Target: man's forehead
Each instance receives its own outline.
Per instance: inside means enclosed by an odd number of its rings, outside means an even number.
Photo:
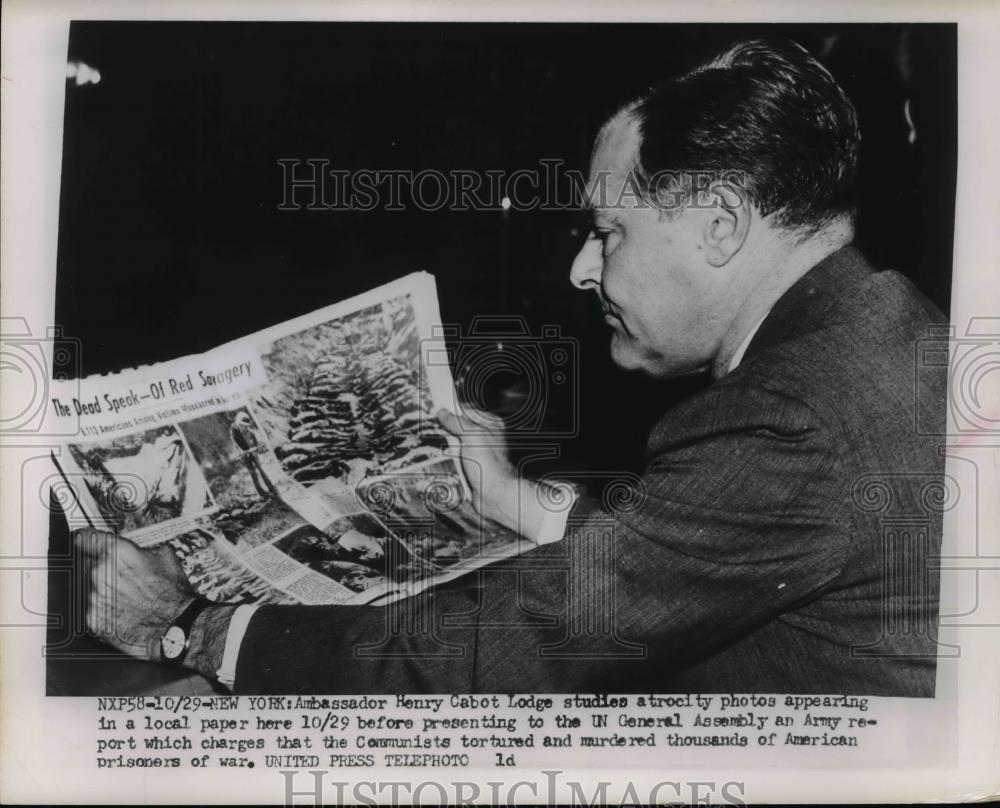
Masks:
[[[596,139],[592,153],[588,181],[588,205],[593,209],[599,208],[604,200],[616,198],[636,166],[636,161],[641,140],[639,123],[633,115],[626,111],[618,114],[603,126]]]

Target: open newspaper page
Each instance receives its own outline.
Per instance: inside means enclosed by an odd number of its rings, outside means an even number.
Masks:
[[[434,279],[427,273],[415,273],[393,283],[199,355],[110,375],[56,382],[51,400],[56,417],[78,420],[79,432],[54,458],[87,520],[95,527],[114,531],[144,547],[166,545],[177,555],[194,588],[219,602],[246,601],[313,604],[389,602],[524,549],[517,535],[477,515],[459,463],[447,451],[450,439],[432,415],[442,406],[454,407],[452,379],[443,342]]]

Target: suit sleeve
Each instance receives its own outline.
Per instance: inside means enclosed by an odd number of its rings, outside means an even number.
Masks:
[[[808,406],[786,395],[756,387],[720,383],[662,420],[651,436],[649,465],[638,486],[612,492],[603,504],[581,499],[573,509],[564,541],[542,546],[508,563],[481,570],[477,587],[438,589],[395,607],[408,631],[385,631],[393,612],[365,607],[266,607],[251,621],[238,662],[237,692],[586,692],[605,691],[645,669],[667,677],[822,593],[835,582],[844,565],[849,546],[845,510],[847,493],[832,433]],[[379,656],[358,657],[357,647],[378,643]],[[462,651],[442,651],[449,644]]]

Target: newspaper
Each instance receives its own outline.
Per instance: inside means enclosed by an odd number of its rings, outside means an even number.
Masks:
[[[724,804],[984,801],[1000,791],[997,628],[1000,624],[1000,395],[995,395],[1000,345],[1000,273],[995,272],[996,92],[1000,14],[990,3],[754,3],[752,15],[730,3],[461,6],[412,1],[363,9],[345,4],[206,2],[173,5],[7,1],[3,6],[2,313],[0,403],[0,801],[4,804],[427,804]],[[574,388],[573,449],[600,448],[641,427],[635,385],[610,383],[605,332],[572,303],[562,278],[582,231],[566,212],[524,209],[543,196],[550,159],[568,159],[587,173],[588,126],[600,123],[600,107],[689,66],[686,56],[734,38],[803,37],[870,103],[863,115],[865,208],[858,231],[887,266],[919,254],[923,283],[951,292],[950,329],[925,357],[951,366],[945,484],[944,535],[940,566],[906,565],[898,587],[886,587],[885,632],[909,629],[893,616],[895,598],[941,574],[941,617],[935,698],[918,699],[797,693],[642,693],[626,679],[623,692],[581,693],[554,677],[550,692],[526,680],[518,693],[333,693],[199,696],[182,672],[127,659],[91,641],[81,606],[87,585],[62,528],[86,525],[51,457],[55,456],[99,523],[104,521],[84,482],[70,472],[71,450],[155,427],[159,420],[117,432],[77,434],[77,421],[90,430],[237,391],[240,380],[114,413],[54,417],[51,395],[67,404],[149,391],[151,382],[240,367],[242,347],[187,358],[175,374],[166,366],[62,384],[56,373],[80,376],[69,348],[112,369],[133,367],[145,346],[175,344],[186,355],[285,318],[282,314],[241,328],[240,317],[268,317],[262,298],[326,265],[377,273],[399,261],[432,266],[466,319],[484,312],[528,313],[534,322],[559,322],[580,345],[585,383]],[[470,212],[450,200],[438,210],[339,213],[342,168],[360,176],[388,168],[388,186],[412,209],[412,181],[434,203],[442,170],[462,203],[470,174],[490,209]],[[229,336],[192,345],[189,333],[214,305]],[[295,480],[281,466],[266,481],[321,501],[317,482]],[[886,542],[920,529],[885,501]],[[515,629],[493,623],[471,653],[494,652]],[[451,396],[446,369],[423,368],[434,401]],[[272,454],[256,403],[243,393],[259,444]],[[227,410],[228,403],[166,418],[163,427]],[[777,653],[792,671],[803,657],[791,642]],[[291,181],[302,212],[279,209]],[[872,379],[886,368],[875,350],[866,358]],[[346,296],[302,302],[301,313]],[[872,317],[891,325],[893,312],[872,310]],[[133,326],[149,311],[148,334]],[[737,741],[686,745],[691,738]],[[303,330],[286,323],[272,337]],[[252,337],[247,352],[264,366]]]
[[[452,406],[452,379],[443,342],[434,278],[421,272],[201,354],[116,374],[53,382],[50,415],[57,420],[77,420],[79,429],[54,460],[92,526],[117,533],[144,547],[167,546],[175,553],[195,590],[218,602],[333,604],[387,603],[521,550],[518,535],[478,516],[459,462],[448,452],[451,439],[433,417],[441,406]]]

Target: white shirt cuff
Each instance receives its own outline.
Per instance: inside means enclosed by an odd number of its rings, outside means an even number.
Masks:
[[[540,528],[537,543],[541,545],[559,541],[564,537],[570,512],[580,494],[569,483],[552,482],[542,483],[538,488],[538,496],[546,512]]]
[[[219,682],[230,690],[234,687],[237,663],[241,646],[250,621],[260,604],[243,604],[238,607],[233,614],[228,627],[223,656],[220,668],[216,672],[216,676]]]

